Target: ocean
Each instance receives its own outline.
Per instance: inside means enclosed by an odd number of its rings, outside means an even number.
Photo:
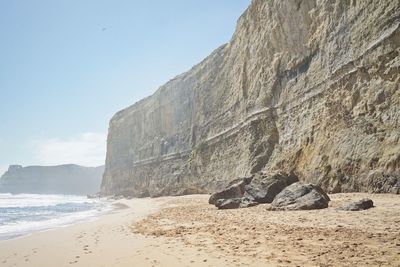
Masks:
[[[96,199],[89,199],[84,196],[58,195],[17,194],[0,194],[0,240],[9,239],[39,231],[60,227],[80,222],[93,220],[100,215],[112,210],[111,205],[108,201]]]

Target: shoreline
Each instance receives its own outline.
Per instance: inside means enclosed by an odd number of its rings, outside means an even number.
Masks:
[[[98,207],[94,207],[88,210],[69,213],[64,214],[59,217],[52,216],[46,220],[30,221],[22,222],[26,224],[6,224],[2,226],[7,227],[14,226],[23,227],[18,230],[14,229],[10,233],[5,232],[0,232],[0,242],[10,240],[16,239],[31,235],[37,233],[44,232],[75,225],[77,224],[95,221],[102,216],[111,213],[121,208],[116,200],[110,200],[105,198],[96,200],[95,204],[96,203],[101,205]],[[51,196],[74,197],[80,197],[84,199],[84,196],[66,195],[43,195],[33,194],[36,196],[44,196],[42,197]],[[17,194],[14,196],[23,195],[30,195],[28,194]],[[22,208],[26,208],[30,207],[29,205],[27,206],[22,206]],[[88,201],[93,202],[89,198]],[[51,206],[55,204],[49,205]]]
[[[29,235],[14,239],[0,241],[0,266],[41,266],[45,267],[62,266],[130,266],[134,265],[141,266],[175,266],[177,261],[181,262],[183,266],[209,266],[193,264],[193,260],[203,263],[212,262],[219,266],[225,266],[223,260],[210,258],[207,253],[198,253],[197,249],[188,247],[178,241],[171,250],[171,242],[160,238],[155,239],[132,233],[131,227],[132,223],[137,222],[156,212],[160,211],[161,207],[175,197],[165,197],[154,199],[133,199],[129,200],[123,199],[115,202],[128,206],[128,208],[118,209],[111,213],[100,216],[96,221],[84,222],[42,232],[36,232]]]
[[[30,236],[39,233],[55,230],[66,227],[77,225],[84,223],[88,223],[93,222],[99,219],[103,216],[114,213],[122,209],[129,208],[129,206],[118,202],[116,203],[110,201],[104,208],[106,209],[100,211],[98,214],[92,215],[74,220],[75,221],[65,223],[61,223],[56,225],[45,227],[41,229],[38,229],[17,234],[9,237],[5,236],[0,236],[0,242],[5,241],[13,240]],[[45,223],[47,221],[41,221]]]
[[[244,209],[222,211],[207,203],[208,195],[119,200],[115,202],[128,207],[101,216],[95,221],[81,223],[36,233],[16,239],[0,241],[0,266],[205,266],[352,266],[356,263],[366,266],[400,266],[400,211],[398,207],[400,195],[382,194],[349,193],[329,195],[332,200],[329,208],[321,210],[303,211],[266,211],[268,204]],[[374,200],[376,206],[369,210],[358,212],[337,211],[336,208],[345,202],[360,199],[367,196]]]
[[[133,200],[119,200],[110,204],[117,207],[104,214],[101,214],[93,220],[80,222],[36,232],[10,239],[4,240],[0,240],[0,266],[68,266],[79,263],[79,259],[94,253],[90,248],[93,247],[100,242],[99,236],[98,232],[105,227],[116,227],[129,221],[137,219],[148,214],[157,209],[155,203],[146,203],[149,201]],[[140,207],[135,210],[135,214],[131,214],[133,206]],[[79,243],[85,243],[81,249],[79,249]],[[150,208],[146,211],[143,204]],[[87,266],[86,262],[81,265]],[[63,254],[58,252],[63,250]],[[111,233],[115,232],[112,228]]]

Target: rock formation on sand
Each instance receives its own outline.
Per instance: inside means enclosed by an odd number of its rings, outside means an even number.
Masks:
[[[244,197],[255,201],[259,203],[270,203],[274,200],[275,196],[281,192],[285,187],[291,184],[299,181],[297,176],[294,174],[285,175],[285,174],[278,173],[273,175],[266,175],[258,174],[254,177],[249,185],[246,185],[245,190]]]
[[[245,187],[252,181],[253,177],[249,177],[247,178],[240,178],[231,182],[226,188],[218,192],[213,193],[210,197],[209,200],[209,204],[216,204],[217,201],[221,199],[228,199],[241,198],[244,196],[245,192]]]
[[[178,76],[161,87],[152,95],[117,113],[111,120],[108,138],[106,168],[102,184],[102,194],[121,194],[133,196],[155,196],[179,194],[185,190],[203,192],[219,190],[236,177],[247,177],[260,171],[269,174],[279,171],[296,173],[301,181],[319,185],[328,192],[368,191],[400,193],[400,2],[396,0],[379,1],[329,0],[253,0],[250,6],[240,18],[231,41],[215,50],[210,56],[187,72]]]
[[[327,208],[329,203],[330,199],[326,193],[318,186],[311,184],[305,184],[298,182],[287,187],[283,190],[276,196],[271,204],[273,209],[292,210],[303,210],[320,209]]]
[[[298,182],[298,177],[292,173],[290,174],[278,173],[270,176],[260,173],[258,173],[252,177],[241,179],[222,190],[212,194],[209,199],[209,204],[213,204],[219,209],[229,209],[244,208],[266,203],[271,203],[270,210],[306,210],[327,208],[329,203],[330,199],[320,186]]]
[[[352,202],[345,205],[339,208],[339,210],[352,211],[359,211],[369,209],[373,207],[374,205],[372,200],[368,198],[365,198],[358,201]]]
[[[33,166],[23,167],[19,165],[11,165],[8,170],[0,179],[0,192],[5,193],[21,193],[44,194],[65,194],[82,195],[93,194],[99,191],[102,177],[104,170],[104,166],[96,167],[86,167],[70,164],[69,165],[51,166]]]

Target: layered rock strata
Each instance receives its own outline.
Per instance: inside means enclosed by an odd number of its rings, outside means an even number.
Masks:
[[[117,113],[110,122],[107,151],[106,168],[102,184],[102,194],[121,194],[133,196],[155,196],[181,194],[185,191],[208,192],[220,189],[235,177],[246,177],[258,172],[271,173],[279,171],[296,173],[301,180],[319,185],[328,192],[366,191],[400,193],[400,2],[393,0],[382,1],[328,0],[270,0],[254,0],[239,20],[236,31],[229,43],[220,47],[202,62],[162,86],[151,96]]]

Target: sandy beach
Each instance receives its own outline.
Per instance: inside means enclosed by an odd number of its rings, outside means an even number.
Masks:
[[[115,203],[117,208],[113,213],[102,216],[95,221],[87,222],[36,233],[10,240],[0,241],[0,266],[71,266],[189,266],[206,266],[213,265],[224,266],[224,261],[192,247],[188,247],[182,242],[158,238],[146,237],[132,233],[131,227],[132,223],[136,222],[155,212],[176,198],[167,197],[156,199],[143,199],[121,200]]]
[[[330,196],[332,200],[328,209],[309,211],[267,211],[268,205],[260,205],[252,208],[233,210],[218,210],[207,203],[208,195],[124,200],[118,201],[120,208],[114,212],[103,216],[92,222],[87,222],[37,233],[11,240],[0,241],[0,266],[7,266],[400,266],[400,195],[336,194]],[[363,212],[348,212],[335,210],[343,203],[367,197],[373,198],[376,207]]]

